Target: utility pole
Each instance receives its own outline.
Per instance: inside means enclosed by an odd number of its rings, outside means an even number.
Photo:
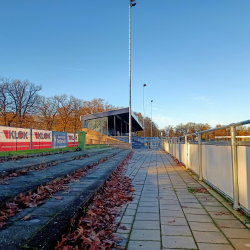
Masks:
[[[131,8],[136,5],[136,3],[132,3],[136,1],[134,0],[130,0],[129,9],[129,143],[132,143],[131,136],[132,121],[131,116],[132,115],[131,108]]]

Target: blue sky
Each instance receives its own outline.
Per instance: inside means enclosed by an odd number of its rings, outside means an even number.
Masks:
[[[137,5],[132,8],[132,110],[142,113],[142,85],[146,82],[145,97],[146,116],[150,116],[150,101],[153,100],[153,118],[161,128],[167,125],[175,125],[180,123],[195,122],[210,123],[213,127],[217,124],[226,124],[249,119],[250,65],[250,0],[233,0],[137,0]],[[0,2],[1,13],[0,18],[0,75],[6,77],[24,79],[43,85],[42,95],[49,96],[63,94],[73,95],[84,100],[90,100],[94,98],[102,98],[114,105],[124,107],[128,106],[128,0],[110,1],[97,0],[93,1],[45,0],[10,0]]]

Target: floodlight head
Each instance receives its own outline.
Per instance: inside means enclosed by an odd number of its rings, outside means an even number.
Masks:
[[[153,100],[150,101],[153,102]]]
[[[148,85],[144,84],[143,87],[147,86]]]
[[[136,6],[136,3],[132,3],[131,2],[130,7]]]

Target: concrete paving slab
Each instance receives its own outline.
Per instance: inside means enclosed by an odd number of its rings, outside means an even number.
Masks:
[[[160,230],[160,225],[159,221],[135,221],[133,225],[133,228],[136,229],[154,230],[156,230],[154,229]]]
[[[134,241],[133,240],[129,241],[129,242],[127,250],[161,250],[161,245],[160,241]]]
[[[136,210],[134,209],[126,209],[125,214],[125,216],[134,216],[136,214]]]
[[[144,207],[139,206],[137,210],[137,213],[159,213],[159,207],[148,207],[144,206]]]
[[[250,246],[250,239],[232,239],[230,240],[235,249],[240,250],[249,250]]]
[[[130,240],[137,240],[142,241],[140,240],[151,241],[160,241],[160,230],[147,230],[137,229],[133,229],[130,236]]]
[[[214,219],[222,220],[226,219],[227,220],[231,220],[235,218],[236,217],[229,212],[224,213],[220,212],[209,212],[210,216]]]
[[[164,225],[169,225],[184,226],[188,225],[186,220],[185,218],[171,217],[161,217],[161,224]]]
[[[171,248],[192,249],[198,249],[194,241],[193,237],[181,236],[164,236],[163,234],[162,238],[162,242],[163,248]]]
[[[232,250],[234,249],[231,245],[227,244],[214,244],[202,243],[198,243],[198,246],[200,250]]]
[[[224,243],[229,244],[229,242],[223,234],[219,232],[203,232],[193,231],[193,232],[196,242],[201,243],[216,243],[216,244],[220,243]]]
[[[212,222],[212,219],[207,215],[198,215],[190,214],[186,214],[186,217],[189,222]]]
[[[166,225],[162,225],[161,228],[162,235],[167,235],[184,236],[192,236],[191,232],[188,226],[182,226]]]
[[[184,217],[184,213],[181,211],[177,211],[167,210],[161,209],[160,214],[162,215],[160,216],[175,217]]]
[[[224,207],[211,206],[207,206],[206,209],[208,212],[228,212],[228,210]]]
[[[159,221],[159,214],[157,213],[137,213],[135,217],[135,220],[150,221]]]
[[[182,209],[180,205],[174,205],[162,204],[160,205],[161,209],[176,211],[182,211]]]
[[[197,203],[187,203],[181,202],[181,206],[184,208],[198,208],[202,209],[203,207],[202,208],[201,204]]]
[[[184,213],[187,214],[202,215],[207,215],[207,214],[206,210],[202,209],[190,208],[183,208]]]
[[[203,223],[197,222],[189,222],[189,226],[190,225],[192,231],[198,231],[213,232],[220,232],[220,230],[216,227],[217,226],[213,224],[215,223],[207,223],[201,222]]]
[[[214,220],[216,224],[217,224],[219,228],[237,228],[242,229],[246,228],[241,222],[236,219],[230,220],[220,220],[216,219]]]
[[[158,201],[150,202],[146,202],[140,201],[139,203],[139,207],[158,207],[159,206],[159,202]]]
[[[250,239],[250,230],[248,229],[231,228],[221,228],[221,229],[226,236],[227,237],[230,239]]]

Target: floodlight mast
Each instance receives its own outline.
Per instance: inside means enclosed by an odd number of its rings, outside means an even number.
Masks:
[[[132,127],[132,121],[131,114],[132,116],[131,107],[131,8],[136,5],[135,0],[130,0],[129,9],[129,143],[132,143],[131,133]]]
[[[152,139],[152,129],[153,125],[152,116],[152,106],[153,100],[151,100],[151,141]]]
[[[145,115],[144,100],[144,87],[148,86],[145,84],[143,86],[143,124],[144,136],[144,140],[143,141],[145,145]]]

